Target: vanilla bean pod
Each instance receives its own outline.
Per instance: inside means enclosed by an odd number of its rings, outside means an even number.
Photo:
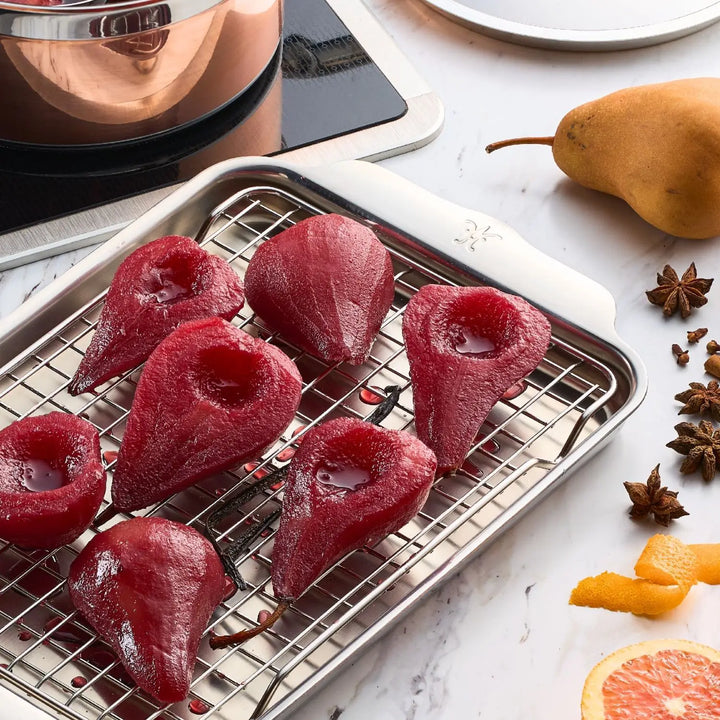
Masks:
[[[371,415],[366,418],[366,421],[378,426],[383,420],[387,418],[398,403],[401,392],[401,387],[394,385],[383,388],[387,397],[380,403]]]
[[[210,515],[205,524],[204,534],[211,543],[219,556],[227,573],[239,590],[246,590],[247,586],[235,564],[237,557],[253,543],[258,536],[270,526],[279,515],[279,510],[272,513],[267,517],[255,523],[249,527],[234,541],[227,548],[221,548],[216,539],[214,532],[221,521],[226,517],[242,507],[262,492],[283,480],[287,472],[287,467],[282,467],[270,473],[256,482],[238,495],[221,506]]]

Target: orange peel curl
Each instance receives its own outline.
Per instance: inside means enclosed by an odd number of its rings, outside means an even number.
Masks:
[[[720,584],[720,544],[703,544],[687,545],[673,536],[658,534],[649,539],[635,566],[636,579],[609,572],[581,580],[571,593],[569,604],[590,607],[599,607],[613,611],[628,612],[640,615],[658,615],[677,607],[696,583]]]

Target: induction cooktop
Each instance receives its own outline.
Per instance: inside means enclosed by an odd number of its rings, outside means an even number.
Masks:
[[[296,161],[319,164],[346,159],[375,160],[419,147],[437,136],[442,125],[443,112],[441,103],[359,0],[285,0],[285,20],[282,42],[268,68],[239,99],[193,125],[139,141],[100,146],[49,148],[0,142],[0,270],[101,241],[109,237],[161,199],[183,181],[216,162],[238,156],[282,154]]]

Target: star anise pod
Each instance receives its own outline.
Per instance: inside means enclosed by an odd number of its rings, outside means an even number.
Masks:
[[[675,270],[669,265],[665,265],[662,272],[657,274],[658,287],[645,293],[650,303],[663,306],[663,315],[670,316],[679,309],[682,318],[688,318],[693,308],[702,307],[707,301],[706,294],[710,289],[714,279],[698,278],[694,261],[683,274],[680,279]]]
[[[715,476],[717,462],[720,462],[720,430],[716,430],[710,422],[702,420],[698,425],[687,422],[680,423],[674,427],[679,437],[667,444],[667,446],[679,453],[687,456],[680,467],[680,471],[685,474],[693,472],[700,466],[703,479],[709,481]]]
[[[676,491],[670,491],[665,487],[661,487],[661,481],[659,471],[659,464],[652,471],[646,483],[638,483],[624,482],[624,486],[628,493],[633,504],[629,514],[634,518],[643,518],[652,512],[656,522],[667,527],[670,521],[689,514],[678,501]]]
[[[675,400],[685,403],[678,414],[698,414],[696,415],[709,414],[715,420],[720,422],[720,385],[718,381],[712,380],[706,386],[698,382],[690,382],[689,389],[675,395]]]

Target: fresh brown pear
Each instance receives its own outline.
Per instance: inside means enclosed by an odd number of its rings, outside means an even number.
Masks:
[[[720,78],[691,78],[624,89],[574,108],[560,122],[554,137],[521,138],[493,143],[485,149],[490,152],[510,144],[551,144],[555,161],[561,170],[581,185],[622,198],[645,220],[668,234],[690,238],[706,238],[720,235]]]

